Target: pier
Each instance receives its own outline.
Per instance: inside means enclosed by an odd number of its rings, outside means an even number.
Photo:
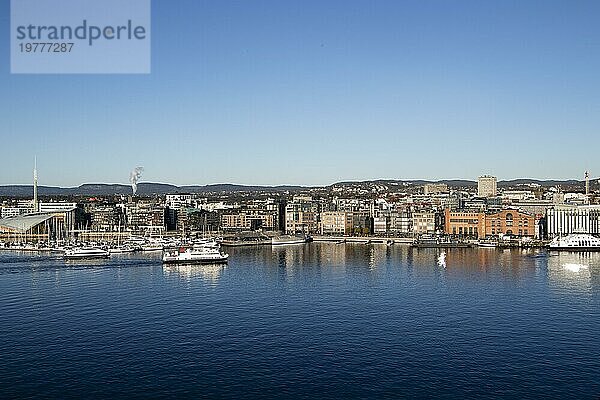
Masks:
[[[387,244],[388,242],[392,242],[395,244],[412,244],[415,239],[408,237],[393,237],[371,236],[354,236],[350,237],[346,236],[334,236],[314,235],[312,237],[314,242],[356,243],[361,244],[368,244],[372,243],[383,244]]]

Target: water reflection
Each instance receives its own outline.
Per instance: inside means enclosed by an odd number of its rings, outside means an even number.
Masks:
[[[415,280],[464,281],[501,279],[517,283],[527,280],[536,280],[546,286],[587,291],[600,288],[600,253],[576,253],[535,251],[531,250],[471,249],[461,248],[440,250],[413,248],[408,245],[311,243],[306,245],[294,246],[231,248],[229,268],[235,268],[237,276],[259,276],[286,284],[291,283],[295,280],[319,282],[330,281],[337,285],[350,281],[378,283],[408,279]],[[213,285],[222,280],[225,266],[221,265],[178,265],[161,267],[160,258],[141,255],[124,255],[105,260],[67,263],[58,256],[14,254],[0,253],[0,275],[29,272],[32,287],[37,287],[39,279],[44,279],[51,273],[55,285],[60,285],[61,281],[85,270],[85,279],[91,280],[109,270],[121,280],[131,277],[130,267],[160,267],[165,276],[177,276],[189,282],[200,279]],[[444,266],[438,264],[443,250],[446,254]],[[135,272],[143,275],[146,269]]]
[[[360,244],[312,243],[304,246],[291,246],[240,248],[231,250],[231,265],[251,265],[262,270],[266,274],[272,275],[289,282],[300,277],[339,277],[368,276],[374,280],[383,275],[390,276],[405,276],[409,278],[426,277],[452,276],[464,279],[480,279],[494,276],[517,281],[539,275],[539,271],[546,269],[546,254],[529,251],[484,249],[445,249],[446,256],[445,261],[446,267],[439,265],[441,249],[421,249],[399,244],[388,246],[380,244]],[[543,278],[546,279],[546,274],[542,273]]]
[[[548,260],[547,268],[548,272],[548,279],[551,285],[579,291],[588,292],[594,287],[598,287],[600,266],[600,253],[580,252],[582,253],[559,252],[561,253],[552,253]]]
[[[213,285],[213,286],[217,284],[222,274],[226,267],[226,264],[205,264],[201,265],[195,264],[175,264],[171,265],[163,265],[162,269],[165,276],[176,276],[182,278],[188,283],[195,279],[199,278]]]

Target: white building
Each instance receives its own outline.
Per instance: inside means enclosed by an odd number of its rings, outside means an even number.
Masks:
[[[547,220],[548,237],[554,237],[560,235],[565,235],[575,233],[600,234],[600,206],[596,205],[559,205],[548,209],[546,214]]]
[[[435,221],[435,212],[424,211],[422,212],[417,212],[413,213],[413,229],[415,234],[434,234],[436,230]]]
[[[373,233],[378,234],[382,234],[386,233],[388,229],[388,225],[387,223],[388,219],[385,217],[375,217],[373,220]]]
[[[478,197],[493,197],[497,196],[497,177],[489,176],[485,175],[487,176],[482,176],[478,178]]]
[[[321,219],[320,228],[321,234],[344,235],[352,233],[353,223],[353,214],[348,212],[336,211],[328,211],[320,214]]]
[[[424,185],[424,194],[427,195],[438,194],[443,193],[447,193],[449,192],[449,188],[447,184],[431,183]]]
[[[193,195],[189,194],[167,194],[166,197],[165,203],[168,208],[178,210],[183,208],[192,207],[193,203],[192,204]]]
[[[532,191],[528,190],[504,190],[501,196],[503,200],[507,200],[511,202],[516,202],[528,200],[535,200],[535,195]]]
[[[15,217],[21,215],[27,214],[33,212],[33,206],[27,209],[22,208],[18,207],[6,207],[6,206],[1,208],[0,213],[0,218],[4,218]]]
[[[413,222],[412,217],[412,213],[408,210],[400,210],[402,211],[392,212],[390,218],[390,231],[394,232],[407,234],[412,232],[412,224]]]
[[[57,212],[66,211],[70,211],[77,208],[77,203],[67,202],[39,202],[39,212],[44,213]]]

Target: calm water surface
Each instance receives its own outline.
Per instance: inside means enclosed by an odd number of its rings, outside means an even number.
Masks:
[[[66,262],[55,256],[0,252],[0,390],[2,398],[177,398],[536,398],[600,398],[600,254],[559,254],[535,257],[534,253],[485,249],[455,249],[448,251],[447,269],[437,265],[438,250],[379,245],[313,244],[302,246],[227,249],[231,256],[228,266],[163,267],[157,256],[122,256],[95,262]]]

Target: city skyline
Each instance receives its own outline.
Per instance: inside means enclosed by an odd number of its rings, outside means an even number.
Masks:
[[[245,4],[185,1],[176,2],[153,1],[152,73],[148,75],[11,75],[8,57],[0,66],[1,105],[0,131],[10,150],[4,153],[5,168],[0,171],[0,185],[30,184],[32,157],[37,154],[41,181],[44,185],[70,187],[84,183],[113,182],[127,184],[130,169],[141,164],[147,169],[142,180],[179,185],[225,183],[252,185],[328,185],[335,182],[386,179],[476,179],[480,173],[489,173],[503,180],[526,176],[535,179],[581,179],[585,170],[593,172],[600,125],[597,71],[600,67],[597,39],[600,29],[594,17],[600,9],[597,2],[492,3],[394,2],[258,2]],[[0,24],[9,25],[9,3],[0,5]],[[0,50],[8,55],[9,37],[0,40]]]

